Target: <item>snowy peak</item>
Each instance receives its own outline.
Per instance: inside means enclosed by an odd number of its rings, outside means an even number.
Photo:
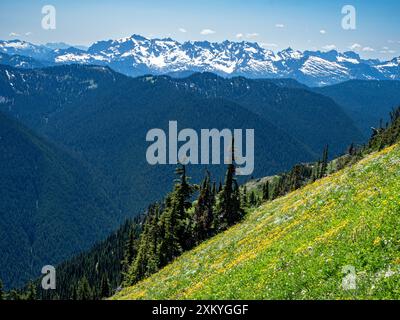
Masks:
[[[189,41],[181,43],[170,38],[150,39],[136,34],[128,37],[112,40],[99,41],[90,46],[87,51],[65,45],[54,45],[55,49],[18,40],[6,41],[0,41],[0,52],[10,55],[16,54],[56,64],[68,64],[72,63],[106,65],[121,73],[132,76],[138,76],[146,74],[184,74],[191,71],[211,72],[224,76],[234,76],[239,75],[251,78],[293,78],[305,84],[313,86],[319,86],[336,83],[352,79],[400,80],[400,57],[383,63],[378,60],[363,60],[357,53],[350,51],[342,53],[332,50],[326,52],[320,51],[301,51],[288,48],[276,53],[261,46],[257,43],[244,41],[240,42],[227,41],[219,42],[197,41]]]

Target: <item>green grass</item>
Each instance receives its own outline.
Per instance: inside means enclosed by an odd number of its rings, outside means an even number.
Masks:
[[[122,290],[112,299],[400,299],[400,146],[393,146],[379,153],[373,153],[355,165],[258,208],[248,214],[243,222],[186,253],[156,274],[132,287]],[[355,267],[357,278],[355,291],[342,289],[343,268],[350,265]]]

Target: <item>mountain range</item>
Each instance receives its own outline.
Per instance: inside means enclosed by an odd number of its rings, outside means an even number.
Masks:
[[[238,42],[226,41],[219,43],[214,43],[206,41],[190,41],[181,43],[170,38],[158,39],[149,39],[139,35],[133,35],[122,39],[101,41],[96,42],[87,49],[80,47],[70,47],[63,43],[59,44],[37,45],[20,40],[0,41],[0,52],[10,56],[17,55],[35,59],[35,64],[52,65],[77,63],[82,64],[91,64],[107,66],[126,75],[132,76],[169,74],[176,77],[185,76],[193,72],[212,72],[225,77],[238,76],[244,76],[248,78],[292,78],[309,86],[325,86],[353,79],[366,80],[400,80],[400,56],[388,61],[380,61],[376,59],[362,59],[357,53],[350,51],[342,53],[332,50],[327,52],[315,51],[300,51],[289,48],[276,53],[252,42]]]
[[[326,143],[330,143],[331,156],[343,152],[352,141],[363,141],[364,137],[344,110],[330,98],[314,92],[290,80],[275,81],[237,77],[229,79],[210,73],[196,73],[186,78],[179,79],[168,76],[145,76],[134,78],[118,73],[107,67],[74,64],[32,69],[0,66],[0,112],[6,114],[0,128],[0,176],[5,177],[2,195],[0,215],[6,218],[0,228],[0,234],[7,234],[7,241],[0,242],[0,250],[9,256],[1,261],[0,276],[8,287],[21,285],[30,277],[38,275],[40,265],[58,262],[88,247],[126,219],[142,212],[150,203],[160,200],[171,185],[175,165],[151,166],[146,162],[146,133],[152,128],[160,128],[167,132],[168,120],[177,120],[179,129],[192,128],[198,131],[203,128],[255,129],[255,176],[261,177],[281,172],[300,162],[312,161],[319,158]],[[190,166],[190,177],[199,182],[207,168],[217,182],[224,177],[225,165],[205,166]],[[64,249],[43,241],[44,237],[55,239],[72,239]],[[19,261],[17,273],[13,273],[15,261]],[[8,235],[9,225],[13,225],[13,235]],[[17,250],[9,251],[10,241]],[[89,225],[89,231],[79,230]],[[25,254],[23,260],[18,252]]]
[[[51,49],[39,48],[35,57],[15,53],[1,55],[16,66],[0,65],[0,171],[2,191],[0,198],[0,235],[8,235],[0,243],[0,251],[5,253],[0,262],[0,276],[7,287],[18,286],[37,275],[44,264],[57,263],[89,247],[128,218],[137,215],[151,203],[160,200],[171,186],[171,180],[175,165],[151,166],[146,161],[146,133],[153,128],[167,129],[169,120],[177,120],[179,128],[255,129],[255,177],[278,174],[298,163],[318,160],[327,143],[331,157],[343,153],[352,142],[359,143],[366,141],[367,128],[379,125],[379,117],[400,103],[399,81],[374,81],[354,80],[322,88],[310,88],[292,79],[250,79],[240,76],[227,78],[209,72],[191,73],[184,78],[165,75],[147,75],[133,78],[117,72],[108,66],[68,64],[45,67],[46,62],[38,57]],[[207,168],[216,181],[223,179],[225,166],[190,166],[190,177],[199,182]],[[41,64],[34,68],[28,66],[33,62]]]

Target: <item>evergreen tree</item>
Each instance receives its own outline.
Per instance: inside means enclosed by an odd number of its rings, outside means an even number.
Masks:
[[[234,147],[234,141],[232,138],[232,145],[231,162],[228,166],[226,174],[224,186],[218,196],[217,211],[218,224],[220,229],[223,230],[234,224],[239,221],[243,214],[240,203],[240,193],[239,188],[237,182],[235,178],[235,174],[236,168],[235,169]]]
[[[3,290],[3,284],[0,278],[0,301],[3,300],[5,300],[5,294]]]
[[[79,281],[77,289],[77,300],[92,300],[93,298],[93,292],[86,277],[84,277]]]
[[[103,275],[101,284],[101,288],[100,297],[102,298],[106,298],[111,296],[111,290],[109,280],[107,276],[105,275]]]
[[[257,200],[256,195],[254,191],[255,190],[252,190],[249,197],[249,202],[250,206],[254,207],[255,206],[257,205]]]
[[[269,181],[268,181],[263,185],[262,194],[262,198],[264,201],[268,201],[270,199],[269,188]]]
[[[9,296],[8,296],[10,300],[19,301],[17,300],[22,300],[23,297],[22,296],[17,290],[14,289],[10,291]]]
[[[31,280],[28,285],[25,297],[26,300],[36,300],[37,296],[36,295],[36,287],[35,285]]]
[[[213,208],[215,200],[214,199],[214,195],[211,189],[210,180],[210,175],[208,171],[206,176],[201,185],[198,199],[196,204],[194,213],[193,218],[193,234],[196,245],[211,236],[212,232],[212,224],[214,219],[214,215]]]
[[[159,267],[159,251],[158,253],[159,235],[158,227],[159,219],[159,205],[149,206],[146,220],[145,220],[142,233],[140,237],[137,255],[129,270],[128,274],[125,279],[124,285],[131,285],[144,278],[156,272]]]
[[[132,226],[129,231],[128,239],[127,240],[125,245],[124,254],[124,258],[122,262],[122,271],[123,279],[125,282],[125,278],[129,275],[128,274],[129,269],[133,262],[134,258],[136,255],[136,237]]]
[[[325,176],[327,172],[328,160],[328,144],[324,149],[323,153],[323,157],[321,167],[320,177],[319,175],[320,179],[321,178]]]
[[[181,166],[175,172],[181,177],[176,184],[160,220],[161,228],[161,239],[159,248],[160,256],[160,263],[162,267],[181,254],[185,250],[190,248],[192,241],[190,223],[191,219],[187,212],[188,209],[192,206],[191,199],[193,192],[193,187],[188,183],[187,179],[185,166]]]
[[[247,207],[248,203],[247,194],[247,188],[246,184],[243,188],[242,196],[242,200],[241,202],[243,207]]]

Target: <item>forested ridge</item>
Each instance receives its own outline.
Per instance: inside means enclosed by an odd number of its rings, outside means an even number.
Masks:
[[[229,228],[242,220],[247,211],[257,207],[263,203],[272,201],[304,186],[358,162],[372,152],[381,150],[399,141],[400,137],[400,107],[390,113],[390,121],[387,126],[375,129],[368,143],[362,146],[350,145],[346,154],[329,162],[329,147],[324,148],[319,162],[295,165],[291,171],[239,187],[235,177],[235,163],[228,166],[223,184],[218,184],[207,171],[203,180],[199,185],[191,183],[185,166],[179,166],[176,171],[177,177],[173,190],[161,202],[150,205],[145,215],[127,222],[114,234],[105,241],[97,245],[90,251],[60,265],[58,269],[61,275],[58,290],[49,294],[40,289],[39,282],[29,284],[24,290],[11,292],[6,296],[11,299],[26,299],[34,297],[44,299],[100,299],[105,298],[119,291],[121,287],[133,285],[157,272],[185,252],[199,245],[204,241]]]

